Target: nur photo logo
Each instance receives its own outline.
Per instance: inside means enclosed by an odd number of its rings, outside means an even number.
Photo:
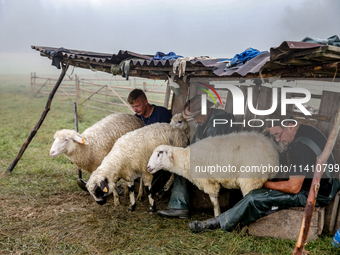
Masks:
[[[278,88],[272,88],[272,104],[270,108],[261,110],[254,107],[253,96],[253,89],[251,86],[247,88],[247,99],[246,101],[242,90],[235,85],[227,84],[216,84],[214,88],[206,83],[198,82],[212,91],[213,91],[219,100],[222,107],[224,106],[219,95],[215,89],[228,89],[232,96],[233,100],[233,110],[232,114],[237,115],[245,115],[245,108],[246,104],[251,113],[257,116],[268,116],[276,111],[278,106],[278,99],[279,97]],[[311,92],[304,88],[281,87],[281,115],[284,116],[288,114],[286,110],[288,105],[293,105],[305,115],[310,116],[311,114],[303,104],[308,102],[311,98]],[[245,127],[247,123],[249,127],[263,127],[265,122],[271,122],[271,126],[276,125],[273,123],[279,119],[251,119],[247,121],[237,122],[229,121],[225,119],[214,119],[214,127],[217,125],[222,125],[229,124],[230,126],[237,125],[242,125]],[[199,88],[207,93],[207,94],[201,94],[201,115],[207,115],[207,95],[208,94],[212,99],[217,107],[217,103],[213,95],[209,90],[203,88]],[[288,95],[293,93],[301,95],[301,98],[289,98]],[[287,121],[294,121],[296,126],[297,124],[296,120],[291,119],[281,121],[281,125],[284,127],[287,125],[283,124]]]

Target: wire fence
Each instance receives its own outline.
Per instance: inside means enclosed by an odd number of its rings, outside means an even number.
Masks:
[[[169,108],[171,107],[169,98],[173,93],[167,85],[167,81],[143,79],[141,78],[130,78],[126,80],[122,78],[113,77],[112,79],[94,79],[82,78],[76,75],[74,77],[64,78],[55,95],[55,97],[69,100],[72,102],[77,102],[78,105],[82,105],[100,110],[104,110],[110,112],[134,112],[127,102],[128,95],[133,89],[138,88],[143,90],[146,94],[150,103],[163,106]],[[31,74],[31,84],[30,88],[31,94],[34,97],[48,96],[53,88],[58,78],[42,77],[38,77],[35,72]]]

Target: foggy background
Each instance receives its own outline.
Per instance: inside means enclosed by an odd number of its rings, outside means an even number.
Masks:
[[[154,55],[158,50],[166,53],[173,51],[178,55],[195,57],[194,56],[232,57],[250,47],[263,51],[278,46],[285,40],[299,41],[307,36],[325,39],[334,35],[339,35],[340,14],[340,0],[256,0],[217,0],[213,1],[203,0],[158,0],[0,0],[0,74],[28,74],[32,72],[59,75],[60,71],[53,66],[48,58],[41,57],[39,52],[31,49],[31,45],[91,51],[105,53],[116,54],[120,50],[128,50],[138,53]],[[76,68],[76,73],[92,71]]]

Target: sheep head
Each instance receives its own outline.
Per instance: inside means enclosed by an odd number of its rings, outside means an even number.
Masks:
[[[50,151],[50,156],[55,157],[56,157],[61,154],[66,153],[64,154],[68,155],[73,152],[76,148],[77,144],[88,144],[81,136],[80,134],[75,131],[66,129],[62,129],[64,130],[60,130],[55,133],[54,138],[55,139]]]
[[[267,137],[268,137],[268,138],[273,140],[276,146],[277,151],[280,153],[281,153],[285,152],[288,148],[289,147],[285,145],[280,142],[277,142],[273,134],[272,135],[268,128],[267,128],[265,129],[264,129],[262,133]]]
[[[95,200],[98,204],[103,205],[105,204],[107,200],[107,196],[109,195],[109,189],[108,180],[106,179],[97,181],[91,178],[90,179],[86,185],[87,189],[92,196],[93,196]]]
[[[153,174],[162,169],[168,169],[170,168],[172,164],[174,159],[172,153],[172,147],[167,145],[159,145],[153,152],[149,160],[147,169],[149,173]]]
[[[178,113],[173,116],[171,120],[170,125],[175,126],[183,130],[185,134],[189,137],[190,130],[190,126],[188,122],[186,120],[182,115],[182,113]]]

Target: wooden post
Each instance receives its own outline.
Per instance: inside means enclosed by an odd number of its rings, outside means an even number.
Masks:
[[[74,116],[75,131],[78,132],[79,132],[78,125],[77,107],[77,103],[75,102],[73,102]],[[78,169],[78,175],[79,179],[82,179],[82,171],[79,167]],[[76,75],[76,79],[77,81],[77,77]]]
[[[169,105],[169,102],[171,90],[169,83],[169,81],[167,84],[165,97],[164,106],[164,107],[168,109]]]
[[[172,112],[173,116],[174,114],[182,112],[184,105],[186,102],[188,98],[189,83],[190,81],[188,78],[185,83],[182,79],[180,79],[176,81],[179,85],[181,89],[181,93],[182,94],[178,95],[173,94],[172,107]]]
[[[74,116],[75,131],[78,132],[79,132],[78,129],[78,123],[77,108],[77,103],[75,102],[73,102]]]
[[[108,106],[107,102],[108,104],[108,87],[106,84],[105,89],[106,87],[105,96],[105,108],[107,111]]]
[[[34,128],[33,129],[24,143],[16,157],[8,168],[5,173],[12,172],[12,171],[22,156],[28,146],[34,137],[38,130],[42,124],[49,110],[54,96],[66,73],[68,66],[63,64],[62,67],[62,71],[53,89],[50,94],[46,104],[45,109],[42,114],[41,117]],[[35,78],[35,74],[34,72],[34,76]]]
[[[31,75],[30,80],[30,87],[31,97],[33,93],[33,84],[32,75],[32,71],[31,73],[30,77]]]
[[[76,74],[75,76],[75,80],[76,90],[76,102],[79,102],[80,96],[80,90],[79,86],[80,88],[80,83],[79,78]]]
[[[333,149],[339,131],[340,123],[340,105],[339,107],[337,116],[330,134],[324,149],[320,156],[317,157],[316,166],[310,190],[305,209],[304,215],[300,232],[293,254],[298,255],[303,254],[305,244],[308,234],[311,222],[312,215],[314,210],[317,196],[320,186],[320,180],[322,176],[324,170],[323,166],[327,161]]]

